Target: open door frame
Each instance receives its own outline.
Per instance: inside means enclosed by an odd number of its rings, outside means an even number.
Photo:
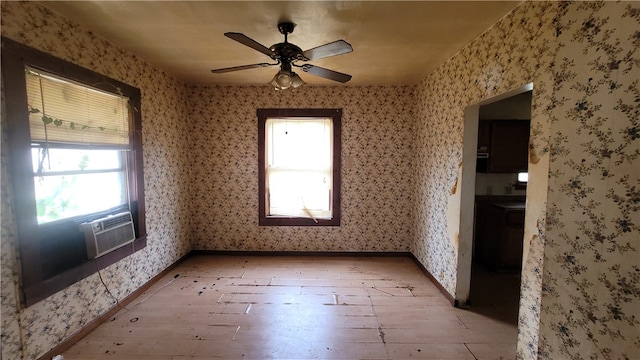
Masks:
[[[481,106],[489,104],[533,90],[533,82],[475,104],[470,105],[465,108],[464,115],[463,140],[463,161],[461,179],[461,197],[459,231],[459,241],[457,275],[455,299],[457,304],[462,305],[467,304],[470,296],[474,230],[474,215],[476,168],[477,146],[479,119],[479,110]]]

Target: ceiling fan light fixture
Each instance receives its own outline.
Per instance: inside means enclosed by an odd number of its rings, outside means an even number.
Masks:
[[[280,90],[289,88],[291,86],[292,82],[292,77],[290,72],[284,70],[280,70],[274,77],[271,83],[273,86]]]
[[[292,72],[292,80],[291,87],[294,88],[294,89],[306,84],[297,74]]]
[[[269,84],[273,86],[275,90],[284,90],[290,88],[298,88],[306,83],[295,73],[291,69],[291,64],[283,64],[281,69],[274,77]]]

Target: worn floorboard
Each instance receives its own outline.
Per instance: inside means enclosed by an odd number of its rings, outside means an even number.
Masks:
[[[454,308],[409,257],[224,256],[199,255],[191,257],[106,322],[78,342],[63,354],[65,360],[81,359],[86,360],[111,359],[132,360],[271,359],[514,359],[517,333],[512,305],[484,298],[470,309]],[[491,286],[491,275],[474,270],[475,280],[483,287]],[[496,291],[487,287],[487,293]]]

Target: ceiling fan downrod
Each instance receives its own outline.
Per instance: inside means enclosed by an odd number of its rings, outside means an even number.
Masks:
[[[284,44],[285,43],[287,43],[288,35],[288,34],[292,33],[295,27],[295,24],[291,22],[282,22],[278,24],[278,28],[279,32],[285,36]]]

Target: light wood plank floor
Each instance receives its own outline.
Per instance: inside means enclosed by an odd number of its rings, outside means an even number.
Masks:
[[[492,318],[486,311],[464,310],[452,306],[409,257],[210,256],[198,255],[188,259],[119,312],[113,319],[104,323],[63,354],[65,360],[82,359],[158,360],[247,359],[514,359],[517,330],[513,322]]]

